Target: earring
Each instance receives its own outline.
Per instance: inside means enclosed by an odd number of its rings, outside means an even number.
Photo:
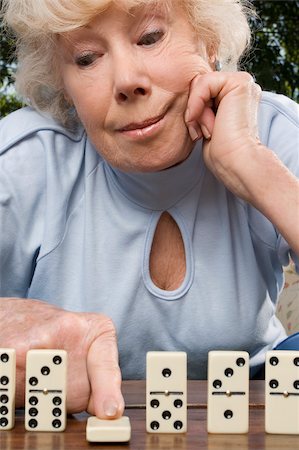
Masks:
[[[222,69],[222,64],[217,58],[215,61],[215,71],[216,71],[220,72]]]

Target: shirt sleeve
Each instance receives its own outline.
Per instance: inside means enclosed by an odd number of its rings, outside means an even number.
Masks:
[[[33,136],[23,139],[11,146],[2,147],[0,154],[0,297],[25,297],[34,272],[35,260],[38,254],[43,231],[43,213],[45,200],[44,195],[44,181],[43,172],[44,160],[38,136]]]
[[[259,127],[260,137],[262,142],[269,148],[275,152],[278,157],[289,170],[299,179],[299,109],[297,104],[285,96],[269,93],[264,93],[261,101]],[[286,267],[289,263],[291,258],[295,263],[298,273],[299,271],[299,257],[295,254],[286,241],[277,230],[274,230],[276,234],[276,241],[275,243],[269,233],[268,228],[266,234],[260,236],[263,241],[275,246],[280,263]],[[294,207],[293,213],[299,221],[299,211]]]

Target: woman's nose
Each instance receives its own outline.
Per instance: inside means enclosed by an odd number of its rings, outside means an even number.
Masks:
[[[114,64],[113,71],[114,69],[114,95],[117,102],[121,104],[124,103],[134,101],[141,98],[145,98],[151,94],[151,87],[150,78],[143,64],[131,56],[126,55],[119,58]]]

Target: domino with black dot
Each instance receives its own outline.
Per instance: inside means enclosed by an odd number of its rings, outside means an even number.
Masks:
[[[228,433],[230,434],[247,433],[249,428],[249,353],[242,351],[210,351],[208,357],[208,403],[207,428],[209,433]]]
[[[9,430],[14,427],[15,419],[15,401],[16,379],[16,353],[15,349],[0,348],[0,430]]]
[[[276,351],[268,351],[266,355],[265,374],[265,429],[267,433],[276,434],[299,434],[299,351],[278,350]]]
[[[25,411],[25,429],[28,431],[44,431],[53,432],[64,431],[66,426],[66,401],[67,379],[67,352],[63,350],[47,349],[35,349],[27,352],[26,365]]]
[[[187,430],[187,356],[185,352],[167,352],[148,352],[146,366],[146,430],[150,433],[185,433]]]

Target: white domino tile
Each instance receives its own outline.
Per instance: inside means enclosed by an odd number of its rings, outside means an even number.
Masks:
[[[247,433],[249,426],[249,356],[247,352],[239,351],[210,351],[208,357],[208,408],[207,427],[209,433],[226,433],[230,434]]]
[[[107,443],[114,442],[128,442],[131,437],[131,427],[129,417],[125,416],[118,419],[108,420],[103,420],[93,416],[88,418],[87,422],[86,431],[86,440],[90,442]]]
[[[266,355],[265,382],[265,429],[267,433],[276,434],[299,434],[299,351],[294,351],[281,350],[277,351],[269,351]]]
[[[46,349],[41,350],[31,350],[27,352],[26,367],[25,411],[25,427],[27,431],[64,431],[66,424],[66,401],[67,379],[67,354],[65,350]]]
[[[146,430],[150,433],[185,433],[187,430],[187,356],[185,352],[147,352],[146,375]]]
[[[16,378],[16,351],[13,349],[4,348],[0,348],[0,430],[9,430],[13,428],[15,421],[15,400]]]

